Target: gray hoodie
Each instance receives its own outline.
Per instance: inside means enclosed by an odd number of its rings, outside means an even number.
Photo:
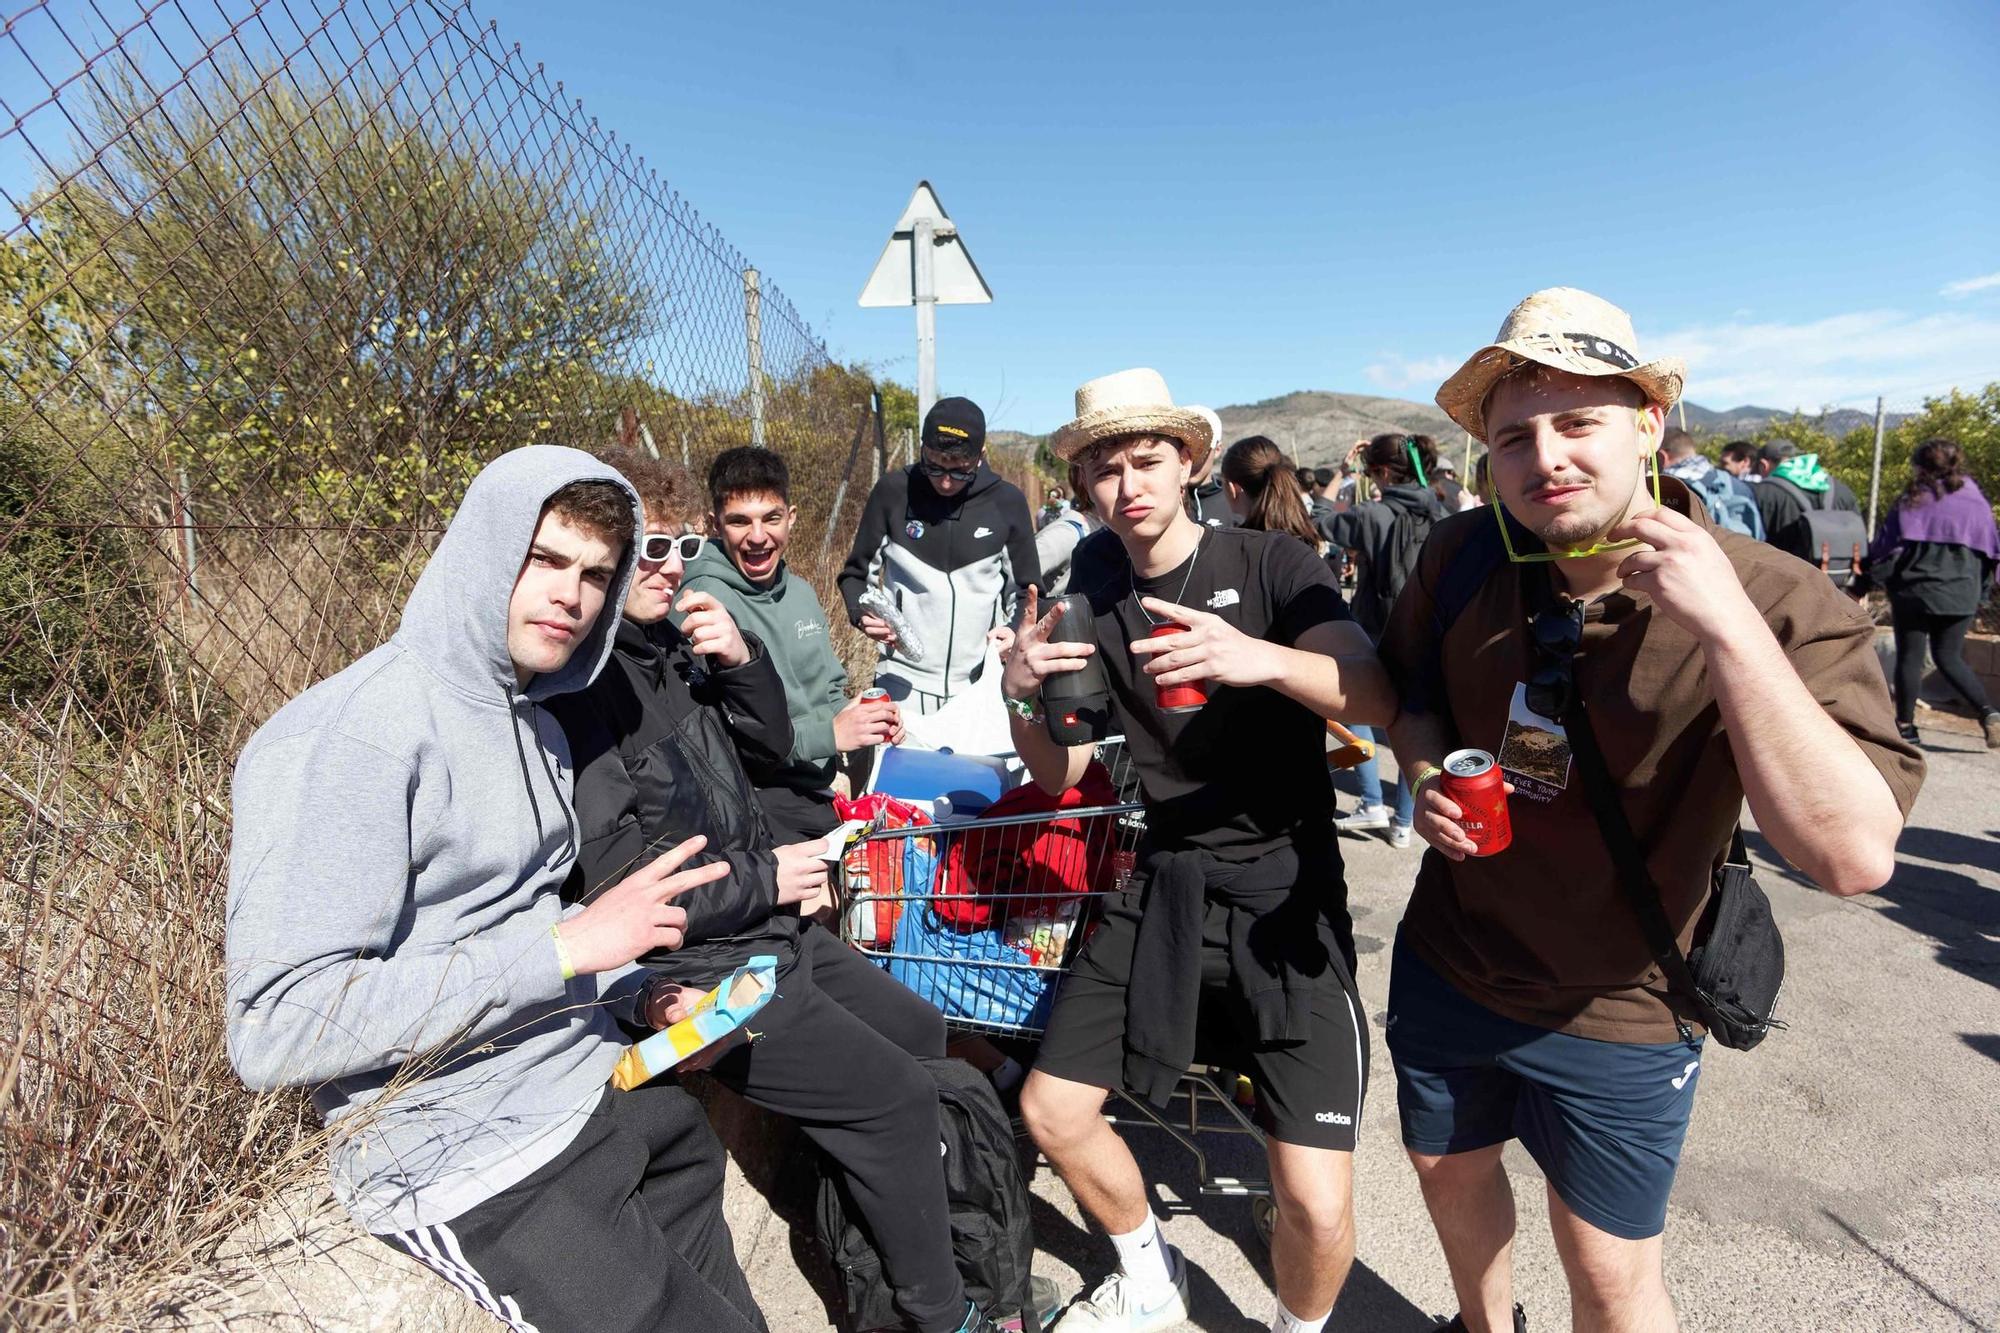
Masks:
[[[538,701],[586,686],[607,658],[633,564],[630,544],[602,613],[566,666],[519,689],[505,642],[509,594],[547,497],[573,480],[622,477],[580,451],[539,445],[504,454],[478,474],[417,584],[391,641],[286,704],[253,736],[236,765],[226,946],[228,1052],[239,1075],[254,1089],[307,1084],[331,1129],[334,1193],[362,1226],[378,1233],[443,1223],[524,1178],[567,1146],[603,1093],[622,1041],[609,1006],[630,1003],[636,969],[563,979],[550,927],[564,915],[557,892],[577,857],[567,742]]]

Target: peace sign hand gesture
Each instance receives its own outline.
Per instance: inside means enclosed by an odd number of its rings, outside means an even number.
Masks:
[[[1050,634],[1062,619],[1063,608],[1060,602],[1044,616],[1036,619],[1039,608],[1037,590],[1031,586],[1026,593],[1021,626],[1010,648],[1002,650],[1005,665],[1001,684],[1002,692],[1010,699],[1025,700],[1036,697],[1048,676],[1081,670],[1097,647],[1092,643],[1050,642]]]

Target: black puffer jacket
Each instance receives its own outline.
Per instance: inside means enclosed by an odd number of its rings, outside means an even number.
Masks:
[[[621,620],[612,658],[588,690],[549,701],[571,745],[576,776],[574,801],[581,830],[579,871],[564,895],[588,898],[684,839],[704,834],[708,845],[692,864],[728,861],[730,877],[689,891],[676,901],[688,911],[687,945],[672,953],[650,954],[641,959],[689,985],[710,986],[754,953],[777,953],[783,970],[793,962],[799,923],[796,907],[778,907],[773,841],[746,768],[768,775],[782,765],[793,744],[783,685],[761,642],[746,633],[753,657],[741,667],[720,669],[693,655],[680,632],[665,622],[646,628]]]

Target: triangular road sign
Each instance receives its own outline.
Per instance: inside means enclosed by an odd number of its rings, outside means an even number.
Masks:
[[[912,240],[917,219],[926,217],[933,222],[933,267],[936,302],[943,304],[992,302],[992,294],[929,183],[924,180],[917,185],[858,301],[862,307],[907,306],[915,302],[914,262]]]

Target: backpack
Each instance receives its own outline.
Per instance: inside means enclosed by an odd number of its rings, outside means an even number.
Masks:
[[[1803,557],[1826,572],[1836,588],[1846,589],[1860,572],[1858,553],[1865,553],[1870,542],[1864,518],[1852,510],[1831,508],[1832,484],[1823,492],[1808,492],[1783,478],[1771,476],[1763,484],[1784,486],[1800,499],[1803,509],[1801,520],[1805,528],[1806,552]]]
[[[986,1078],[960,1059],[918,1059],[937,1085],[940,1131],[953,1250],[968,1298],[999,1319],[1019,1311],[1025,1333],[1040,1333],[1039,1316],[1030,1297],[1030,1274],[1034,1248],[1028,1190],[1007,1116]],[[816,1212],[818,1242],[832,1263],[845,1301],[845,1332],[902,1326],[876,1250],[861,1225],[843,1175],[823,1156]],[[928,1145],[912,1144],[910,1151],[928,1151]]]
[[[1740,493],[1723,470],[1711,467],[1695,478],[1677,476],[1700,498],[1708,512],[1718,525],[1731,531],[1760,540],[1764,537],[1760,514],[1754,501]]]
[[[1358,580],[1354,607],[1357,618],[1372,636],[1380,635],[1403,588],[1414,574],[1420,553],[1438,518],[1436,511],[1413,512],[1392,506],[1393,516],[1388,533],[1376,551],[1364,553],[1368,558]],[[1373,593],[1372,605],[1363,590]]]

